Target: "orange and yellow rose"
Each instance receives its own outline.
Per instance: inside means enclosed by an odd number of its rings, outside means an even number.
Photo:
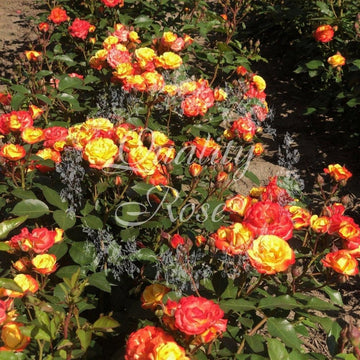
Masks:
[[[292,264],[295,262],[295,256],[294,252],[289,245],[288,242],[275,235],[262,235],[253,241],[251,248],[247,252],[251,265],[260,273],[268,274],[269,275],[284,271]]]
[[[99,137],[89,141],[86,145],[83,152],[83,158],[88,161],[91,167],[98,169],[103,169],[104,167],[108,167],[114,163],[115,156],[118,154],[118,147],[113,140],[107,138],[103,138]]]

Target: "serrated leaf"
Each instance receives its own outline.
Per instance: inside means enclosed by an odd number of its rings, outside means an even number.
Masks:
[[[220,301],[219,306],[226,312],[227,312],[231,310],[238,312],[243,312],[257,309],[253,302],[243,299],[230,299],[232,300],[228,300]]]
[[[56,222],[61,229],[66,230],[73,227],[74,226],[76,222],[76,218],[74,214],[68,213],[62,210],[55,210],[53,213],[53,217]]]
[[[94,215],[88,215],[82,218],[81,219],[81,223],[82,221],[83,225],[92,229],[101,229],[103,228],[103,224],[102,220],[98,217]]]
[[[11,248],[8,244],[4,242],[0,242],[0,251],[4,251],[6,252],[10,250]]]
[[[62,279],[64,278],[71,279],[72,275],[77,272],[80,267],[76,265],[68,265],[70,266],[66,266],[62,267],[55,273],[57,277],[61,278]]]
[[[329,297],[332,303],[334,303],[335,305],[344,306],[341,294],[339,291],[328,286],[326,286],[321,289],[329,296]]]
[[[59,242],[61,243],[57,243],[54,245],[49,249],[48,253],[51,254],[55,255],[57,260],[58,260],[62,257],[67,253],[68,247],[66,243],[64,242]]]
[[[279,337],[286,345],[292,348],[296,349],[300,351],[301,349],[301,342],[297,336],[294,328],[292,324],[288,320],[279,318],[272,318],[267,319],[267,327],[270,334],[275,337]]]
[[[47,186],[37,184],[37,187],[40,188],[47,202],[52,205],[62,210],[66,210],[68,207],[68,202],[63,200],[59,194],[59,192]]]
[[[50,212],[48,206],[43,202],[37,199],[25,199],[27,200],[22,200],[22,201],[15,205],[14,209],[12,211],[13,214],[19,216],[25,216],[27,215],[29,219],[37,218],[49,213]]]
[[[29,89],[22,85],[14,85],[10,87],[12,91],[13,91],[20,94],[25,95],[25,94],[29,94],[32,92]]]
[[[268,349],[268,353],[270,358],[270,360],[289,360],[289,355],[283,343],[281,342],[277,339],[268,339],[267,342]]]
[[[52,100],[48,97],[46,95],[40,94],[36,94],[35,97],[39,100],[45,103],[46,104],[51,106],[52,104]]]
[[[92,262],[93,262],[96,257],[95,249],[94,245],[85,241],[80,241],[82,242],[73,242],[69,251],[69,253],[71,257],[77,264],[82,265],[87,265]]]
[[[261,309],[272,309],[277,308],[291,310],[289,309],[300,308],[303,306],[297,302],[294,298],[289,295],[280,295],[282,296],[272,297],[262,298],[259,303],[258,308]]]
[[[320,299],[316,297],[311,297],[311,298],[306,305],[306,308],[312,309],[313,310],[328,311],[334,310],[338,310],[339,308],[334,305],[330,303]]]
[[[263,352],[265,348],[264,343],[265,343],[265,339],[262,335],[256,334],[252,336],[248,335],[245,334],[244,336],[245,340],[253,352],[258,353],[259,353]]]
[[[26,190],[19,188],[15,189],[11,192],[14,196],[15,196],[19,198],[24,200],[25,199],[37,199],[37,198],[33,191],[29,190]]]
[[[0,238],[1,240],[6,238],[10,232],[18,227],[27,220],[28,216],[26,215],[12,219],[6,220],[0,223]]]
[[[99,273],[94,273],[88,277],[88,280],[89,284],[99,289],[108,293],[111,293],[111,285],[109,281],[108,281],[104,272],[97,272]]]

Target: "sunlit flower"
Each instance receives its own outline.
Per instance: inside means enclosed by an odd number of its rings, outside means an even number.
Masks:
[[[292,264],[295,262],[295,256],[294,252],[289,245],[288,242],[275,235],[262,235],[253,241],[251,248],[247,252],[252,266],[260,273],[269,274],[273,274],[284,271]]]
[[[328,253],[321,261],[325,267],[329,267],[341,274],[348,275],[355,275],[359,272],[357,260],[352,256],[348,250],[340,250]]]
[[[15,161],[19,160],[25,157],[26,153],[26,151],[23,146],[15,144],[6,144],[1,147],[0,152],[0,156],[8,160]]]
[[[325,168],[324,171],[325,173],[330,175],[336,182],[345,181],[349,179],[352,175],[352,173],[348,170],[347,170],[345,166],[342,166],[338,164],[332,164]]]
[[[34,61],[34,62],[38,60],[39,60],[40,56],[41,58],[42,53],[37,51],[31,50],[27,50],[29,51],[25,51],[25,55],[28,60],[30,61]]]
[[[97,169],[101,169],[109,166],[113,164],[115,157],[118,153],[118,148],[112,139],[105,138],[96,138],[91,140],[86,144],[83,152],[83,156],[85,160],[89,162],[90,166]]]
[[[59,7],[56,7],[52,9],[48,18],[50,20],[54,23],[57,24],[59,24],[68,20],[69,20],[69,18],[65,10]]]
[[[51,254],[41,254],[34,257],[31,262],[33,266],[33,270],[41,274],[46,275],[54,272],[57,268],[56,260],[57,260],[55,255]]]

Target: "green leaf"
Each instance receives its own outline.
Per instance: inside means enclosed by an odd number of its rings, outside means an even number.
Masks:
[[[283,343],[281,342],[277,339],[268,339],[267,341],[268,351],[270,359],[271,360],[289,360],[289,355]]]
[[[16,93],[13,97],[12,95],[11,104],[11,108],[15,110],[19,110],[22,105],[25,101],[26,100],[26,96],[22,94],[18,93]]]
[[[68,247],[66,243],[62,241],[63,242],[57,243],[50,248],[48,252],[50,254],[51,254],[55,255],[57,260],[58,260],[62,257],[67,253]]]
[[[68,55],[56,55],[55,57],[54,55],[54,60],[59,60],[64,62],[69,66],[77,65],[76,64],[76,62]]]
[[[283,295],[276,297],[272,297],[262,298],[259,303],[258,308],[261,309],[271,309],[278,308],[290,310],[291,309],[297,308],[301,308],[303,306],[297,302],[294,298],[289,295]]]
[[[305,64],[307,68],[311,70],[315,70],[319,68],[319,67],[323,67],[324,66],[322,61],[318,60],[313,60],[309,62],[308,62]]]
[[[360,99],[354,98],[350,99],[349,101],[347,101],[346,105],[350,107],[354,107],[360,104]]]
[[[288,320],[279,318],[272,318],[274,317],[268,319],[267,324],[268,330],[271,335],[275,337],[279,337],[286,345],[292,348],[296,349],[300,351],[301,349],[301,342],[297,336],[294,328],[292,324]]]
[[[78,264],[84,266],[82,265],[87,265],[93,262],[96,257],[95,247],[93,244],[86,241],[83,241],[79,242],[73,242],[70,249],[69,253],[72,259]]]
[[[29,190],[26,190],[19,188],[15,189],[11,192],[14,196],[15,196],[19,198],[24,200],[25,199],[37,199],[37,198],[33,191]]]
[[[99,289],[108,293],[111,293],[111,285],[107,279],[105,273],[103,272],[97,272],[99,273],[95,273],[89,276],[88,280],[89,284]]]
[[[334,358],[334,360],[356,360],[357,358],[352,354],[348,354],[340,353],[342,354],[337,354]]]
[[[330,303],[320,299],[316,297],[311,297],[311,298],[306,305],[306,309],[307,308],[314,310],[326,311],[329,310],[339,310],[339,308],[334,305]]]
[[[120,236],[122,240],[127,241],[131,240],[135,240],[139,234],[140,230],[137,228],[128,228],[120,231]]]
[[[264,337],[258,334],[252,335],[254,336],[246,335],[245,333],[244,337],[247,343],[253,352],[258,353],[260,353],[264,351],[265,347],[264,345],[265,341]]]
[[[329,7],[325,2],[321,1],[316,1],[316,4],[322,13],[328,16],[333,17],[333,14],[330,8]]]
[[[52,71],[48,70],[42,70],[38,72],[37,72],[35,76],[35,78],[40,79],[46,76],[52,75],[53,73]]]
[[[26,94],[30,94],[31,92],[28,88],[22,85],[14,85],[10,87],[11,90],[17,93],[25,95]]]
[[[13,291],[22,292],[23,292],[21,287],[19,287],[19,286],[14,280],[5,278],[0,278],[0,288],[3,288],[8,289]]]
[[[240,312],[241,313],[246,311],[255,310],[256,306],[250,301],[243,299],[232,299],[230,300],[220,301],[219,306],[226,312],[232,310],[236,312]]]
[[[79,338],[82,350],[86,351],[90,344],[91,343],[92,333],[90,330],[86,331],[82,329],[77,329],[76,332],[78,338]]]
[[[76,219],[75,214],[67,213],[65,211],[61,210],[55,210],[53,213],[53,217],[56,222],[61,229],[66,230],[73,227],[75,225],[76,221]]]
[[[308,356],[306,355],[308,354],[303,354],[301,353],[297,350],[293,350],[290,354],[289,359],[292,360],[309,360]]]
[[[35,97],[46,104],[51,106],[52,104],[52,100],[48,97],[46,95],[40,94],[36,94]]]
[[[71,279],[72,275],[77,272],[80,268],[79,266],[75,265],[68,265],[70,266],[66,266],[62,267],[55,273],[58,278],[65,279],[63,278]]]
[[[341,293],[339,291],[328,286],[324,286],[322,290],[328,295],[332,303],[333,303],[336,305],[342,306],[344,305],[342,299]]]
[[[0,223],[0,238],[1,240],[6,238],[10,232],[18,227],[27,220],[28,216],[26,215],[12,219],[6,220]]]
[[[102,220],[98,217],[94,215],[88,215],[82,218],[81,219],[81,223],[82,221],[83,225],[92,229],[101,229],[103,228],[103,224]]]
[[[66,210],[68,207],[68,202],[63,200],[59,194],[59,192],[47,186],[43,185],[37,184],[37,187],[41,189],[44,196],[47,202],[52,205],[62,210]]]
[[[252,172],[248,170],[245,172],[245,176],[254,183],[258,186],[260,186],[260,181],[258,177]]]
[[[43,202],[37,199],[28,199],[20,201],[18,204],[16,204],[13,210],[12,211],[13,214],[19,216],[25,216],[27,215],[29,219],[37,218],[49,213],[50,212],[48,206]]]
[[[0,242],[0,251],[3,251],[8,252],[11,248],[8,244],[4,242]]]
[[[107,331],[117,327],[121,325],[116,321],[116,320],[109,316],[103,316],[96,320],[92,327],[97,330],[100,330]]]
[[[90,202],[88,199],[84,207],[80,212],[83,216],[85,216],[91,213],[91,211],[94,209],[94,205],[90,203]]]
[[[141,195],[145,195],[147,194],[154,189],[154,186],[152,184],[148,184],[144,182],[139,182],[130,188],[138,194]]]
[[[25,360],[26,356],[24,353],[18,352],[15,353],[11,351],[1,351],[0,354],[0,360]]]

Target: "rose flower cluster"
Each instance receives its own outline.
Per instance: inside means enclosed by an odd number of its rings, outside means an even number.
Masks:
[[[49,230],[46,228],[35,228],[31,231],[27,228],[23,228],[19,234],[12,237],[6,243],[9,247],[8,252],[19,255],[19,259],[13,263],[13,269],[18,272],[14,277],[14,281],[21,290],[21,292],[4,288],[0,288],[0,315],[1,337],[3,344],[0,348],[0,351],[13,351],[18,352],[24,350],[30,342],[30,337],[23,335],[21,331],[22,323],[16,321],[17,315],[14,305],[14,298],[21,298],[29,294],[33,294],[37,292],[39,288],[39,284],[34,274],[48,275],[55,271],[57,267],[56,260],[56,255],[46,253],[54,244],[62,241],[63,235],[63,230],[58,228],[54,230]]]
[[[96,118],[94,119],[88,119],[86,122],[77,124],[69,128],[66,140],[67,145],[82,151],[83,157],[89,164],[89,166],[97,169],[101,169],[112,166],[115,168],[130,170],[136,175],[154,185],[166,185],[169,181],[169,174],[166,166],[175,158],[175,151],[174,142],[168,138],[165,134],[159,131],[152,131],[137,127],[128,123],[123,123],[115,126],[108,119],[102,118]]]
[[[115,24],[115,31],[108,36],[103,42],[103,49],[99,50],[91,57],[89,62],[91,67],[100,70],[105,67],[112,69],[112,81],[121,84],[126,91],[135,90],[142,92],[158,92],[164,87],[165,81],[163,75],[156,70],[171,70],[179,68],[182,63],[181,57],[173,51],[181,51],[184,47],[192,41],[189,37],[179,38],[174,34],[170,33],[165,33],[156,50],[155,46],[151,47],[138,46],[141,42],[137,33],[128,29],[124,24]]]
[[[201,297],[192,296],[182,297],[179,301],[175,301],[168,299],[166,303],[163,302],[163,296],[171,290],[162,284],[153,284],[146,287],[143,292],[141,298],[143,309],[160,310],[158,313],[163,326],[170,331],[183,343],[187,345],[198,345],[209,344],[226,331],[227,320],[223,319],[224,313],[219,306],[211,300]],[[132,333],[127,342],[125,359],[130,360],[141,359],[146,360],[159,359],[173,359],[182,360],[189,359],[186,355],[184,349],[175,342],[174,338],[161,328],[147,326]]]
[[[334,37],[336,28],[328,24],[324,24],[326,25],[321,25],[317,27],[318,28],[314,31],[313,35],[316,41],[323,43],[327,43],[332,41]],[[345,65],[346,61],[346,59],[339,53],[341,52],[338,52],[334,55],[330,56],[327,60],[331,67],[340,69],[341,67]]]
[[[267,186],[252,189],[249,196],[239,194],[227,200],[224,207],[224,211],[229,213],[229,218],[234,222],[228,226],[222,226],[214,233],[210,235],[209,242],[219,251],[223,251],[232,256],[237,255],[245,255],[249,262],[259,273],[272,274],[286,270],[289,266],[295,262],[295,255],[293,250],[287,242],[293,237],[293,231],[304,231],[320,236],[326,234],[330,236],[328,244],[341,241],[342,249],[340,250],[334,245],[331,252],[326,255],[322,262],[323,266],[330,267],[337,272],[347,275],[354,275],[358,273],[358,265],[356,257],[360,256],[360,228],[351,217],[344,215],[345,207],[339,203],[334,203],[325,207],[320,215],[313,214],[308,210],[297,205],[286,190],[277,185],[277,178],[273,177]],[[337,183],[345,181],[352,175],[347,169],[336,163],[323,170]],[[205,239],[198,243],[203,244]]]

